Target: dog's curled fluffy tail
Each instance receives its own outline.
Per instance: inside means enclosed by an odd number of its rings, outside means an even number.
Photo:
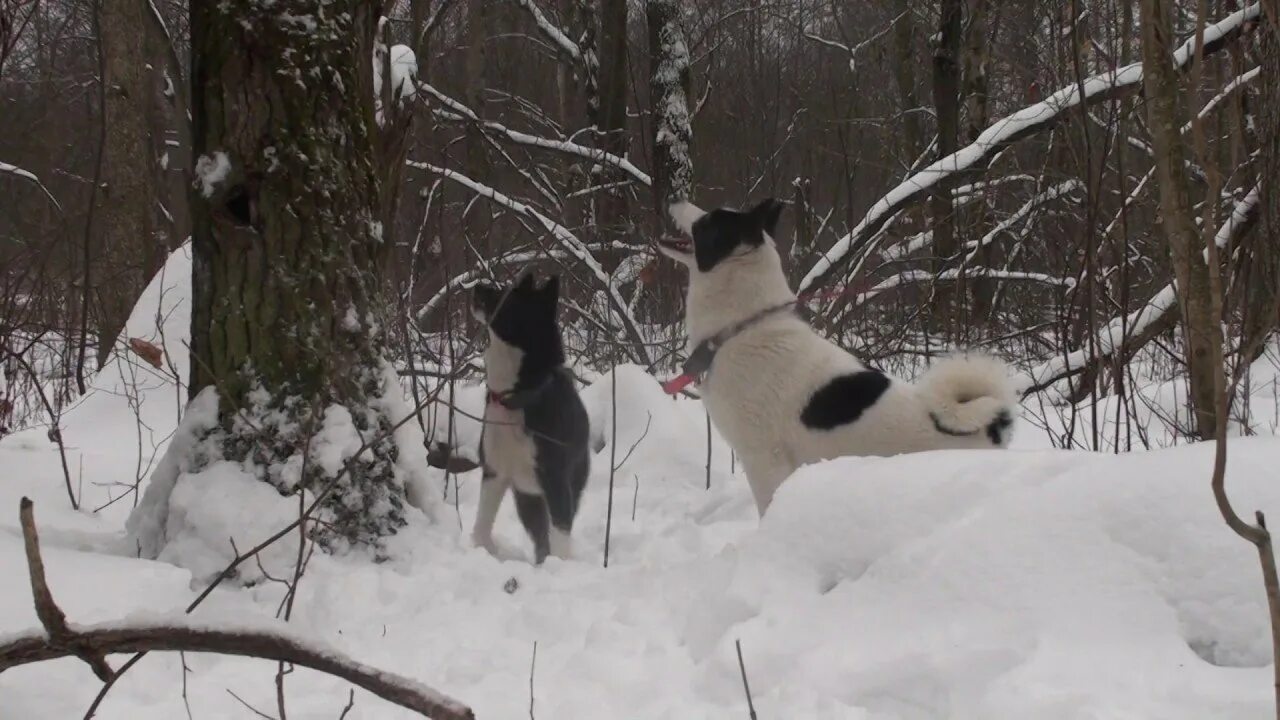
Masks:
[[[936,429],[941,433],[954,436],[985,436],[993,446],[1002,447],[1008,444],[1014,414],[1018,404],[1015,389],[1006,364],[990,356],[978,354],[949,356],[934,363],[916,383],[916,389],[924,400]]]

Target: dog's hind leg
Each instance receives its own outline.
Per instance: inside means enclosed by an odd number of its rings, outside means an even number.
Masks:
[[[486,468],[483,475],[477,511],[472,536],[472,541],[475,545],[486,548],[492,555],[495,550],[492,534],[497,514],[508,489],[509,483],[493,474]]]
[[[578,498],[582,483],[575,478],[561,477],[544,485],[543,489],[551,526],[549,530],[550,553],[559,558],[566,559],[571,555],[571,544],[570,535],[577,507]]]
[[[535,564],[541,564],[550,552],[550,520],[547,503],[543,496],[515,490],[514,494],[518,515],[525,528],[534,544],[535,558]]]
[[[794,466],[778,455],[768,455],[762,454],[743,458],[743,467],[756,502],[759,515],[763,517],[780,485],[787,479],[794,470]]]

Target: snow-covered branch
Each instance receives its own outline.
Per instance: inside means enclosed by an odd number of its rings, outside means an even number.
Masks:
[[[870,301],[886,291],[902,286],[917,283],[956,281],[962,276],[969,278],[979,277],[1003,280],[1032,282],[1068,288],[1075,284],[1075,279],[1068,277],[1057,277],[1042,273],[1001,270],[985,268],[952,268],[939,273],[920,270],[906,271],[885,279],[870,289],[854,297],[854,305],[860,305]]]
[[[62,211],[61,205],[53,195],[36,175],[17,166],[0,161],[0,174],[9,174],[32,183],[36,185],[59,211]]]
[[[840,50],[847,54],[851,73],[856,71],[856,58],[861,51],[890,32],[897,23],[911,11],[907,10],[900,13],[884,27],[867,38],[852,46],[805,31],[803,35],[808,39],[823,45]]]
[[[518,4],[531,16],[539,30],[559,51],[575,62],[581,62],[583,57],[582,53],[577,44],[572,40],[548,18],[541,11],[533,0],[517,0]]]
[[[1016,211],[996,225],[980,239],[968,242],[966,246],[970,251],[962,261],[962,266],[973,261],[982,248],[994,241],[996,237],[1012,228],[1027,219],[1039,206],[1084,188],[1084,184],[1077,179],[1071,178],[1032,197]]]
[[[457,100],[446,95],[428,83],[420,83],[419,88],[434,98],[450,112],[461,118],[478,124],[486,131],[504,137],[512,142],[523,145],[561,152],[618,168],[636,181],[644,185],[651,184],[651,178],[627,159],[600,149],[593,148],[566,140],[559,140],[541,137],[510,129],[500,123],[482,120],[469,108]]]
[[[599,263],[586,245],[569,230],[532,207],[455,171],[424,162],[409,161],[409,166],[436,174],[455,182],[488,199],[518,214],[536,222],[555,238],[556,242],[587,267],[607,293],[609,301],[631,341],[634,360],[651,366],[653,361],[639,328],[639,324],[631,314],[626,303],[611,284],[609,275]]]
[[[1097,331],[1096,340],[1091,346],[1055,356],[1029,371],[1030,385],[1026,392],[1039,390],[1084,371],[1092,363],[1111,357],[1118,351],[1130,354],[1165,328],[1171,326],[1177,320],[1177,294],[1175,285],[1171,282],[1163,287],[1144,305],[1131,313],[1113,318]],[[1218,230],[1214,240],[1217,247],[1224,248],[1246,230],[1255,218],[1261,194],[1260,186],[1255,186],[1248,194],[1234,205],[1231,214]]]
[[[993,123],[972,143],[913,174],[871,206],[861,221],[815,262],[799,285],[799,291],[803,292],[827,280],[848,258],[851,252],[875,234],[899,210],[928,196],[939,183],[949,182],[962,173],[981,170],[1002,148],[1046,129],[1064,119],[1067,110],[1100,102],[1138,91],[1142,86],[1143,68],[1141,63],[1134,63],[1063,87],[1042,101],[1026,107]],[[1228,16],[1205,30],[1204,56],[1218,51],[1260,15],[1260,5],[1253,4]],[[1187,71],[1195,58],[1195,37],[1181,45],[1173,56],[1175,68]]]

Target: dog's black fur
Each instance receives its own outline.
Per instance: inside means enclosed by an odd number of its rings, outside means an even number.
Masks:
[[[772,199],[766,199],[747,211],[739,211],[722,208],[711,211],[693,225],[692,240],[695,259],[700,271],[707,272],[733,253],[741,245],[756,247],[764,243],[764,233],[774,234],[784,204]]]
[[[481,459],[486,468],[484,482],[510,482],[520,518],[534,544],[536,561],[540,564],[551,550],[549,535],[553,527],[568,537],[590,469],[589,420],[568,369],[556,317],[559,289],[558,278],[552,277],[543,287],[537,287],[530,273],[509,289],[484,284],[475,288],[473,302],[494,336],[503,344],[499,352],[519,353],[511,364],[516,367],[514,387],[496,387],[491,367],[489,407],[496,403],[509,412],[498,412],[503,418],[515,417],[531,440],[535,457],[528,464],[535,468],[535,478],[499,478],[492,471],[486,456],[487,439],[481,442]],[[520,491],[533,479],[541,494]],[[486,423],[486,433],[510,430],[491,427]]]
[[[883,373],[873,368],[858,372],[837,376],[814,392],[802,412],[801,419],[806,427],[819,430],[828,430],[854,422],[869,408],[873,406],[890,385],[890,379]]]

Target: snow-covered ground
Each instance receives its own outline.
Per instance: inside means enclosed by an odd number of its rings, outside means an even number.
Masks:
[[[708,490],[706,418],[696,400],[671,400],[637,367],[617,369],[617,460],[634,450],[615,473],[609,568],[602,567],[612,447],[598,453],[575,531],[576,557],[536,568],[510,502],[499,518],[500,560],[468,544],[479,473],[466,474],[446,499],[439,473],[418,489],[437,500],[392,542],[393,559],[378,565],[363,557],[315,556],[301,585],[291,624],[366,663],[416,678],[472,705],[480,719],[529,718],[532,658],[533,716],[546,720],[748,717],[734,642],[739,641],[760,718],[1256,718],[1268,715],[1273,696],[1265,605],[1255,553],[1221,524],[1208,487],[1213,448],[1203,445],[1120,455],[1051,450],[1047,435],[1024,421],[1011,452],[940,452],[893,458],[844,459],[802,469],[783,489],[762,523],[724,444],[714,437]],[[69,461],[87,511],[120,497],[99,513],[71,510],[56,450],[39,428],[0,441],[0,608],[0,635],[38,626],[26,583],[16,505],[24,494],[34,499],[53,594],[75,624],[181,610],[201,588],[185,569],[132,558],[121,540],[143,445],[145,461],[175,426],[179,393],[165,372],[148,372],[140,394],[121,381],[148,366],[109,365],[90,395],[64,418]],[[185,683],[193,718],[255,717],[231,693],[275,715],[274,663],[212,655],[187,655]],[[0,675],[0,718],[80,718],[100,685],[81,662],[69,659],[23,666]],[[185,718],[182,660],[155,652],[120,680],[96,717],[144,720]],[[1269,436],[1232,441],[1227,482],[1239,509],[1280,511],[1280,442]],[[165,345],[181,378],[187,361],[180,347],[187,315],[180,287],[186,260],[179,254],[139,307],[127,333]],[[289,718],[336,718],[347,703],[347,683],[299,669],[286,677]],[[217,590],[195,615],[272,618],[283,594],[280,585]],[[610,379],[606,375],[585,391],[593,420],[610,440]],[[410,714],[359,690],[349,718],[407,718]],[[459,392],[461,405],[479,404],[479,392]]]

